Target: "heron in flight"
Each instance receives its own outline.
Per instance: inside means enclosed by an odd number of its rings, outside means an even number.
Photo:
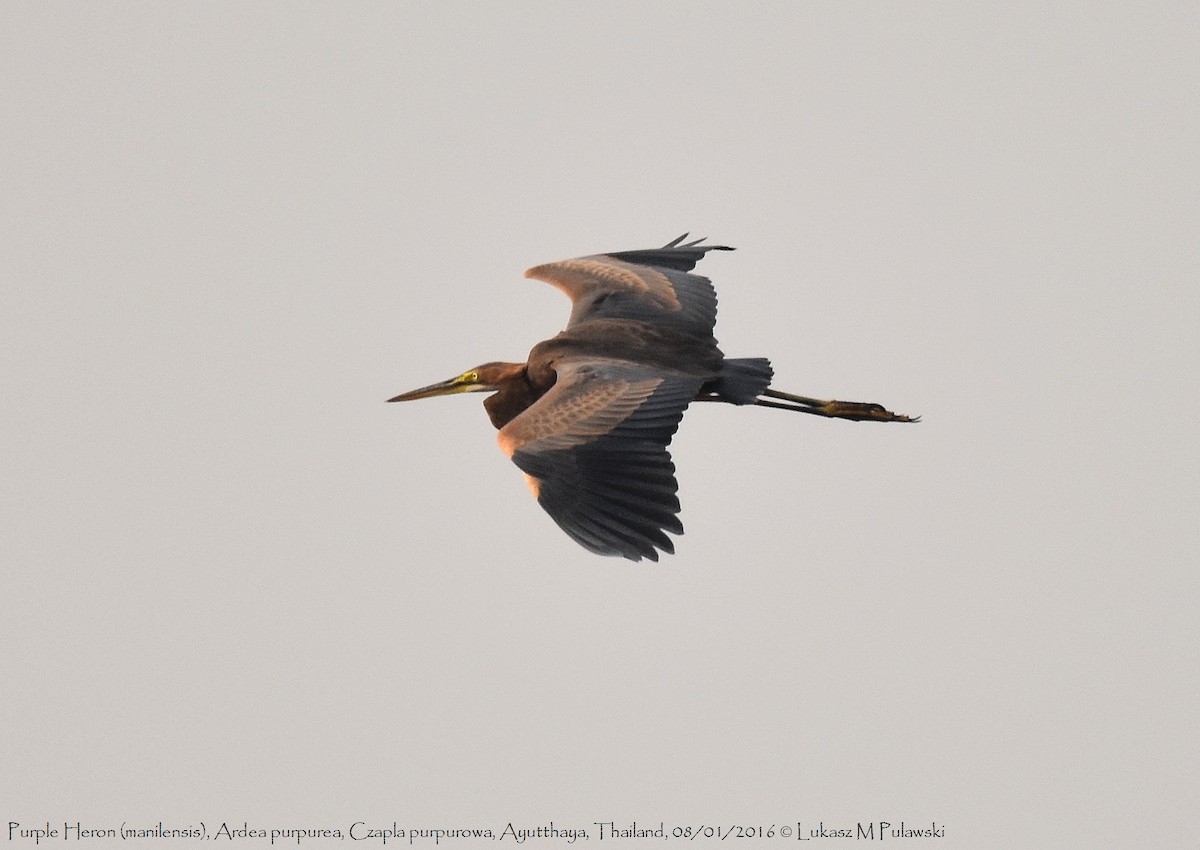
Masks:
[[[684,241],[686,234],[658,249],[614,252],[554,262],[529,269],[524,276],[549,283],[564,292],[574,304],[565,331],[534,346],[526,363],[488,362],[450,379],[389,398],[393,403],[467,392],[490,392],[483,405],[498,433],[499,446],[522,471],[538,502],[571,538],[594,553],[657,561],[660,550],[673,554],[674,545],[665,532],[682,535],[675,469],[667,449],[687,406],[697,400],[776,408],[831,418],[885,422],[913,422],[920,418],[891,412],[878,404],[815,399],[771,389],[773,370],[767,358],[725,358],[713,337],[718,302],[710,279],[690,273],[707,252],[732,248]]]

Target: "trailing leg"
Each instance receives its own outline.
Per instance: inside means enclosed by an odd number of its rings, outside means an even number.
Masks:
[[[757,405],[811,414],[831,418],[838,418],[856,421],[906,422],[918,422],[920,418],[891,412],[879,404],[817,399],[783,392],[768,388],[760,394],[765,397],[755,400]]]

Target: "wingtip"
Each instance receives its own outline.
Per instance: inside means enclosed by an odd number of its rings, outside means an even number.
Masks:
[[[702,245],[707,237],[702,237],[685,243],[684,241],[691,234],[687,231],[675,239],[663,246],[663,249],[680,248],[686,249],[693,248],[703,251],[717,250],[726,251],[731,251],[736,249],[732,247],[721,245]]]

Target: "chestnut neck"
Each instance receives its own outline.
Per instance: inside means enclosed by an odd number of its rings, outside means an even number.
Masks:
[[[506,369],[503,378],[497,381],[498,390],[484,400],[484,406],[493,425],[497,429],[501,428],[533,404],[543,394],[534,389],[529,380],[525,364],[502,364],[512,369]]]

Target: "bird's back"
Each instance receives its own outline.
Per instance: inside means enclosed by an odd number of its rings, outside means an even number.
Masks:
[[[694,377],[702,381],[712,380],[720,374],[723,356],[711,335],[702,337],[659,325],[632,319],[612,318],[595,318],[571,326],[556,336],[535,346],[528,357],[530,382],[548,388],[555,381],[551,374],[557,365],[569,362],[604,361],[618,361],[643,370],[648,374],[671,374]]]

